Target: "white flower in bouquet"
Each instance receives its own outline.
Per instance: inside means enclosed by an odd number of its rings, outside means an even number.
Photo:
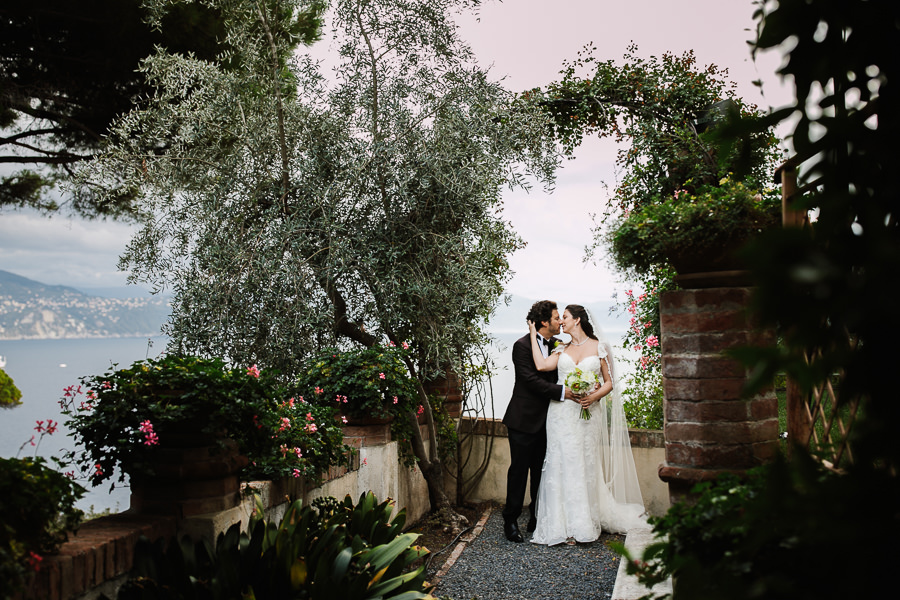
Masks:
[[[598,382],[597,375],[592,371],[585,371],[577,367],[567,375],[565,381],[565,386],[572,390],[576,396],[584,396],[593,390]],[[582,407],[580,415],[580,419],[590,419],[591,415],[587,408]]]

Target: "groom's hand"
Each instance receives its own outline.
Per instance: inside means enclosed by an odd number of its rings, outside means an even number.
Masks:
[[[569,387],[565,387],[564,397],[567,399],[572,400],[577,402],[578,398]]]

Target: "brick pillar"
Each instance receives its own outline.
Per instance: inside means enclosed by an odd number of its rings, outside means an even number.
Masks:
[[[424,385],[426,393],[431,394],[443,399],[445,406],[450,417],[456,419],[461,416],[463,399],[458,376],[450,370],[446,370],[444,375],[431,380]]]
[[[666,292],[660,298],[662,360],[664,396],[666,462],[659,467],[659,478],[668,483],[672,503],[686,499],[692,486],[698,482],[714,479],[723,472],[740,473],[770,460],[775,456],[778,446],[777,400],[772,386],[753,398],[741,398],[741,390],[746,379],[745,370],[738,361],[722,356],[723,351],[734,347],[752,345],[775,345],[774,331],[758,331],[748,323],[745,310],[752,290],[746,287],[717,287],[706,289],[688,289]]]

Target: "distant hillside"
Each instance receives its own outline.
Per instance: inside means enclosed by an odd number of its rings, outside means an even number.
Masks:
[[[44,284],[0,269],[0,339],[91,338],[146,336],[158,334],[169,313],[168,300],[164,298],[112,298],[88,295],[69,287]]]

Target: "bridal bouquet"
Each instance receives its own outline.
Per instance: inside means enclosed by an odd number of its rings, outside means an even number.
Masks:
[[[598,382],[597,375],[592,371],[585,371],[577,367],[567,375],[565,379],[565,386],[572,390],[578,396],[582,396],[587,394],[592,391]],[[591,415],[587,408],[582,407],[580,415],[580,419],[590,419]]]

